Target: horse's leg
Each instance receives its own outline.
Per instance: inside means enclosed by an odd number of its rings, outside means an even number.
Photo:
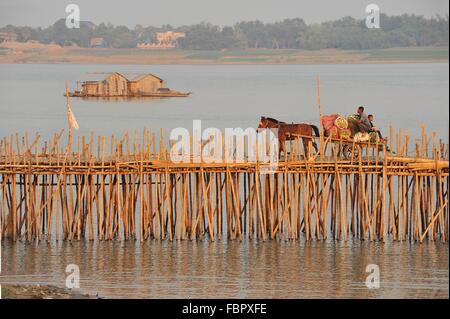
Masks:
[[[285,156],[286,156],[285,147],[285,139],[284,139],[280,137],[279,138],[279,157],[281,160],[281,153],[282,151]]]
[[[303,137],[302,139],[304,147],[305,153],[305,158],[308,159],[309,155],[309,143],[311,140],[312,139],[308,138]]]
[[[311,135],[311,138],[308,138],[308,144],[310,140],[313,143],[311,143],[314,148],[316,153],[318,153],[318,148],[317,144],[314,140],[313,138],[314,132],[313,128],[310,125],[309,128],[308,132],[310,137]]]
[[[314,148],[316,153],[320,152],[319,151],[318,148],[317,143],[313,141],[312,144]]]

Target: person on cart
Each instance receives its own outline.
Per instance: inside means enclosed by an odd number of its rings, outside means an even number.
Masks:
[[[378,135],[381,142],[386,144],[386,150],[389,151],[390,151],[389,147],[387,144],[387,139],[385,138],[383,138],[382,134],[379,128],[377,128],[374,124],[374,116],[373,114],[369,114],[368,117],[368,119],[370,123],[372,130],[372,132],[376,132]]]
[[[371,131],[376,132],[377,132],[378,136],[379,136],[380,140],[383,140],[382,134],[380,130],[375,126],[373,122],[374,120],[374,116],[373,114],[369,114],[368,117],[369,123],[370,121]]]
[[[372,131],[372,127],[367,115],[366,115],[364,106],[359,106],[357,110],[357,113],[359,117],[359,121],[358,125],[360,132],[365,133],[370,133],[368,132]]]

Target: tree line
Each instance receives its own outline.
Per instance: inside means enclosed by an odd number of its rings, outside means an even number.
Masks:
[[[313,50],[330,48],[351,50],[370,49],[381,49],[393,47],[432,46],[449,46],[449,15],[427,18],[421,16],[405,14],[398,16],[390,16],[383,14],[380,17],[380,29],[367,29],[364,19],[357,19],[350,17],[345,17],[338,20],[308,25],[300,18],[288,19],[272,23],[264,23],[260,21],[239,22],[232,26],[219,27],[210,23],[203,23],[187,26],[173,27],[169,25],[158,27],[137,25],[133,28],[102,23],[98,25],[88,22],[81,22],[80,29],[70,29],[66,28],[64,19],[59,20],[49,27],[43,28],[37,28],[8,25],[0,28],[0,32],[16,33],[17,41],[22,42],[33,40],[46,44],[55,43],[63,46],[72,43],[82,47],[89,47],[91,38],[102,37],[110,48],[132,48],[143,42],[149,43],[154,42],[156,33],[170,30],[184,32],[186,36],[178,40],[178,47],[182,49],[197,50],[210,50],[260,48],[275,49],[298,49]]]

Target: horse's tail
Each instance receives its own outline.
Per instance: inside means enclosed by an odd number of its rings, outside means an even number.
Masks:
[[[311,127],[314,131],[316,137],[319,137],[320,136],[320,132],[318,127],[315,125],[310,124]]]

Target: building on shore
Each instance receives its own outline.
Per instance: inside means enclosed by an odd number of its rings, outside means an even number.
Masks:
[[[0,32],[0,43],[7,42],[13,42],[17,40],[17,35],[15,33],[9,32]]]
[[[100,37],[90,38],[90,47],[93,48],[107,48],[108,46],[108,45],[105,39]]]
[[[175,48],[178,46],[178,39],[182,38],[186,36],[185,33],[181,32],[169,31],[165,31],[167,32],[157,32],[155,36],[155,38],[156,42],[150,43],[139,43],[137,44],[137,48],[162,49],[166,49]]]

